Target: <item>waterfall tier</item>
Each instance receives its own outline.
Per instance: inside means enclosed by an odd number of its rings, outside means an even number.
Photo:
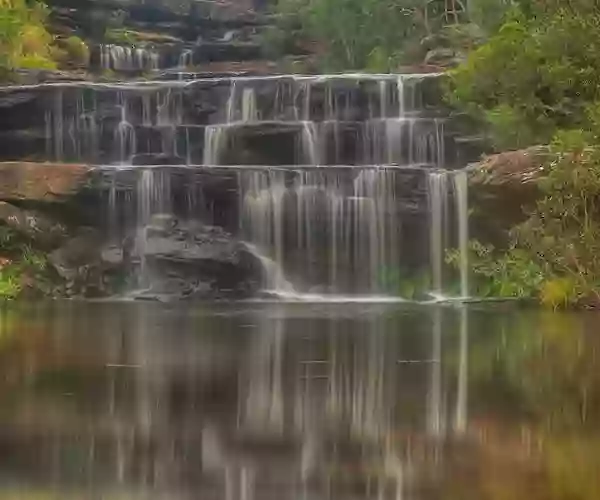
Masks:
[[[198,80],[109,84],[70,84],[7,88],[0,94],[0,103],[12,102],[17,126],[32,133],[11,136],[10,144],[0,148],[9,159],[27,158],[100,164],[99,179],[108,207],[105,224],[113,241],[148,223],[154,214],[166,212],[223,228],[243,241],[281,278],[274,281],[271,271],[265,289],[289,279],[298,290],[345,294],[403,294],[406,283],[422,280],[428,290],[441,294],[448,290],[449,271],[444,264],[444,250],[461,245],[461,295],[468,295],[466,268],[466,184],[464,174],[456,169],[469,159],[456,140],[452,122],[441,109],[437,75],[346,75],[286,76],[196,79]],[[127,64],[144,63],[152,58],[126,53]],[[147,247],[138,239],[138,254]]]

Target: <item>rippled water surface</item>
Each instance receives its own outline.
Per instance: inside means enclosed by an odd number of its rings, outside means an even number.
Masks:
[[[0,499],[115,499],[146,498],[220,500],[351,499],[438,500],[595,500],[600,498],[600,334],[597,313],[562,314],[519,309],[514,306],[296,303],[179,304],[54,302],[3,306],[0,310]]]

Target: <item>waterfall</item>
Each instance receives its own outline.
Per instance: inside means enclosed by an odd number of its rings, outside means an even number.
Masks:
[[[242,94],[242,122],[253,122],[258,120],[258,112],[256,100],[256,94],[254,88],[248,87],[250,88],[244,88]]]
[[[203,202],[187,208],[186,216],[240,229],[239,236],[257,249],[268,276],[284,276],[301,292],[364,295],[399,294],[406,280],[430,273],[432,292],[438,297],[449,291],[443,254],[451,246],[458,246],[460,255],[461,296],[468,297],[467,240],[467,177],[453,173],[452,155],[456,149],[444,117],[432,117],[422,104],[427,101],[420,91],[428,75],[326,75],[314,76],[276,75],[264,77],[219,77],[186,81],[162,81],[109,84],[90,83],[43,88],[48,97],[45,127],[47,156],[62,160],[122,165],[162,163],[167,157],[202,172],[203,179],[236,178],[222,197],[212,193]],[[131,47],[105,46],[101,55],[103,63],[118,67],[147,65],[148,53]],[[179,56],[182,64],[192,55],[184,50]],[[190,203],[173,203],[176,212]],[[230,201],[239,190],[239,203]],[[117,105],[118,115],[106,108]],[[271,273],[273,265],[279,267],[278,273]],[[187,190],[181,199],[191,196]]]
[[[443,268],[446,246],[446,242],[448,202],[448,174],[445,172],[434,172],[429,174],[428,179],[428,200],[430,217],[429,230],[430,254],[432,282],[432,291],[439,296],[443,295],[444,289]]]
[[[237,81],[233,81],[230,86],[230,90],[228,99],[226,107],[226,118],[225,123],[231,123],[235,121],[236,110],[237,102],[237,95],[238,83]]]
[[[405,79],[403,75],[400,75],[397,79],[397,88],[399,108],[398,115],[402,119],[405,115],[405,94],[404,89]]]
[[[302,121],[301,138],[302,163],[310,165],[320,165],[319,156],[319,152],[317,128],[314,122],[306,121]]]
[[[135,251],[140,260],[140,266],[138,278],[139,285],[143,288],[147,288],[151,285],[152,277],[145,257],[147,245],[147,225],[151,222],[153,215],[161,213],[172,213],[170,176],[168,172],[164,172],[158,169],[146,168],[141,170],[139,177],[136,191],[137,195],[137,210],[136,225],[138,229],[137,234]]]
[[[257,245],[262,249],[272,249],[275,262],[281,266],[284,254],[284,200],[286,193],[284,177],[281,172],[271,171],[254,171],[241,174],[242,200],[242,230],[249,240]]]
[[[205,128],[204,150],[203,157],[203,165],[220,165],[221,163],[222,154],[227,143],[227,135],[228,127],[223,125],[210,125]]]
[[[469,295],[469,278],[468,255],[468,180],[466,172],[461,171],[454,173],[453,178],[457,218],[458,234],[458,244],[460,264],[459,263],[460,275],[460,293],[462,298],[467,298]]]
[[[182,69],[185,69],[192,65],[193,61],[193,50],[189,49],[184,49],[179,56],[178,67]]]
[[[121,164],[127,164],[132,156],[137,152],[137,140],[135,130],[133,126],[127,119],[127,100],[121,95],[120,103],[121,118],[114,133],[114,141],[117,146],[118,158]]]
[[[153,50],[148,48],[108,44],[100,46],[100,63],[102,68],[106,70],[125,71],[147,71],[158,70],[160,67],[160,55]]]

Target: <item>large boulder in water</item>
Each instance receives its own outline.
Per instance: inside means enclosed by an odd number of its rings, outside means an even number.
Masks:
[[[145,264],[142,270],[144,280],[150,282],[150,290],[143,296],[169,296],[211,298],[245,298],[256,294],[263,280],[263,271],[261,261],[244,244],[222,229],[197,222],[184,223],[169,215],[155,215],[144,231],[140,252]]]

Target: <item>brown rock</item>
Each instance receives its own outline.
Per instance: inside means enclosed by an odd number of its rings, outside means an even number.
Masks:
[[[544,165],[551,155],[547,147],[539,146],[521,150],[505,152],[487,156],[480,162],[470,166],[470,186],[498,187],[529,190],[536,185],[538,180],[544,175]]]
[[[534,206],[540,195],[537,182],[544,176],[544,166],[551,156],[547,147],[539,146],[521,150],[505,152],[485,157],[481,162],[469,166],[469,202],[471,210],[470,225],[472,237],[484,241],[490,242],[499,247],[506,245],[509,240],[508,231],[526,219],[528,213]]]
[[[22,200],[42,202],[58,202],[76,194],[88,183],[91,167],[84,165],[74,164],[17,162],[1,162],[0,167],[0,201],[13,201]]]

